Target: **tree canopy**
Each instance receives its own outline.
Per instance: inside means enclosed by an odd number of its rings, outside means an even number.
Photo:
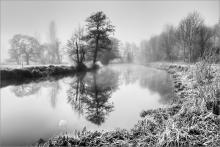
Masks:
[[[93,14],[86,19],[87,25],[86,23],[86,28],[88,32],[87,37],[86,35],[87,40],[89,43],[90,57],[92,54],[93,60],[93,65],[95,65],[97,58],[99,52],[108,48],[108,47],[111,42],[109,36],[109,35],[115,31],[114,27],[111,23],[108,17],[101,11],[100,11]]]

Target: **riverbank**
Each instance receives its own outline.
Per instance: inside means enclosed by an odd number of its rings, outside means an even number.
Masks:
[[[131,130],[120,130],[96,132],[89,131],[85,129],[83,131],[68,135],[55,137],[46,142],[40,140],[39,144],[47,146],[65,146],[69,145],[88,146],[114,146],[118,145],[131,146],[129,145],[140,146],[220,146],[220,118],[213,109],[216,101],[219,97],[218,92],[216,92],[217,85],[219,85],[219,69],[215,68],[212,74],[212,80],[203,81],[208,83],[202,84],[198,82],[202,78],[198,78],[201,69],[194,65],[190,65],[153,63],[148,65],[149,66],[165,70],[170,73],[173,79],[174,95],[174,101],[166,108],[161,108],[152,110],[144,111],[140,114],[142,118]]]
[[[173,63],[169,64],[167,63],[163,64],[159,63],[151,64],[151,66],[161,69],[167,70],[171,75],[173,79],[173,83],[175,95],[176,98],[170,108],[161,111],[160,109],[156,110],[143,112],[142,116],[146,117],[150,116],[151,118],[153,114],[153,116],[157,126],[163,126],[159,129],[163,131],[156,133],[160,135],[157,145],[162,146],[166,145],[171,146],[183,145],[190,146],[220,146],[220,80],[220,70],[219,65],[210,65],[200,62],[202,63],[190,64],[179,64]],[[169,119],[165,119],[162,117],[163,122],[161,123],[161,117],[158,121],[158,116],[162,115],[167,117]]]
[[[75,74],[76,70],[75,67],[71,66],[58,66],[50,65],[48,66],[33,66],[21,68],[2,68],[0,69],[1,77],[1,87],[4,87],[8,85],[18,85],[22,83],[28,83],[33,81],[37,82],[35,81],[45,80],[45,79],[53,77],[56,78],[60,76]]]
[[[39,66],[29,66],[21,68],[15,68],[5,67],[0,69],[0,71],[1,83],[0,88],[10,85],[17,85],[25,83],[36,82],[49,79],[50,80],[56,80],[63,77],[68,76],[73,76],[78,73],[81,72],[85,72],[97,69],[98,67],[99,66],[95,67],[88,68],[85,66],[81,68],[78,68],[74,66],[66,65],[43,65]]]

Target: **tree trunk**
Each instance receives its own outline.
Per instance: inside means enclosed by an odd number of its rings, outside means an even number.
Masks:
[[[26,54],[26,64],[29,65],[29,54]]]
[[[191,63],[191,46],[189,49],[189,63]]]
[[[77,42],[76,43],[76,51],[77,59],[77,63],[78,65],[80,61],[79,60],[79,50]]]
[[[191,43],[192,42],[188,43],[189,53],[189,63],[191,63],[192,53]]]
[[[93,61],[93,65],[95,65],[97,58],[98,49],[98,45],[99,37],[97,37],[96,40],[96,45],[94,55]]]
[[[185,61],[186,56],[185,53],[185,43],[183,43],[184,55],[184,63]]]

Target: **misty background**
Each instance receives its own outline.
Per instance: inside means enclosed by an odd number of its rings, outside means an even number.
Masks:
[[[60,50],[65,47],[66,41],[70,38],[74,31],[79,25],[81,26],[85,25],[85,19],[92,13],[96,11],[103,11],[110,19],[115,26],[116,31],[114,33],[113,37],[119,39],[121,46],[127,42],[139,46],[142,40],[147,40],[151,37],[159,34],[165,29],[166,25],[178,26],[178,23],[189,13],[195,11],[199,13],[204,20],[206,25],[211,27],[219,22],[219,10],[220,4],[219,0],[213,0],[209,1],[107,1],[103,2],[99,1],[28,1],[1,1],[1,63],[4,63],[9,57],[8,51],[10,47],[9,39],[12,39],[15,34],[22,34],[32,36],[38,40],[40,44],[50,42],[51,38],[50,28],[53,24],[55,34],[60,43]],[[68,59],[64,53],[63,62],[68,62]]]

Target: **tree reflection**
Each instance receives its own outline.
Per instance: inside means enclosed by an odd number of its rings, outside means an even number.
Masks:
[[[130,70],[132,69],[127,69],[123,74],[124,79],[123,77],[125,85],[133,84],[133,83],[137,81],[138,77],[137,75],[139,74],[135,74],[134,71]]]
[[[95,73],[89,73],[84,77],[86,78],[77,78],[75,82],[72,83],[70,87],[71,87],[68,91],[68,101],[79,114],[84,114],[87,120],[97,125],[101,125],[105,121],[106,117],[109,113],[113,111],[113,103],[109,103],[109,99],[114,91],[117,89],[118,85],[118,74],[107,68],[103,70]]]
[[[74,81],[70,83],[70,88],[67,92],[68,98],[68,103],[70,103],[74,110],[76,110],[79,114],[79,115],[83,114],[83,107],[81,101],[81,100],[85,95],[86,97],[85,92],[85,81],[83,80],[85,76],[85,74],[78,76],[76,76],[76,79],[72,80]]]
[[[38,93],[42,87],[47,87],[49,91],[50,97],[50,102],[52,107],[55,108],[57,99],[58,91],[59,93],[60,86],[58,81],[44,81],[46,82],[32,83],[28,84],[24,84],[17,86],[15,86],[11,89],[13,93],[14,93],[16,97],[21,97],[33,95]]]
[[[36,84],[32,83],[33,84],[24,84],[19,86],[15,86],[12,88],[12,92],[18,97],[22,97],[32,95],[36,93],[40,90],[40,86]]]
[[[51,87],[50,93],[51,101],[51,105],[54,109],[56,106],[57,98],[60,88],[59,82],[57,81],[53,81],[55,82],[50,82],[49,85],[50,89]]]
[[[146,77],[147,78],[142,78],[142,80],[140,80],[140,83],[141,87],[146,88],[148,88],[151,92],[158,93],[161,97],[159,101],[159,102],[163,104],[167,104],[171,102],[172,100],[172,89],[171,82],[170,78],[168,74],[159,72]]]
[[[133,68],[128,68],[121,74],[122,78],[121,79],[125,82],[122,82],[126,85],[133,84],[136,82],[143,88],[146,88],[150,90],[150,92],[154,93],[158,93],[160,96],[161,97],[159,101],[160,103],[165,104],[171,103],[173,99],[172,92],[172,87],[171,80],[169,76],[166,72],[158,70],[150,69],[149,69],[145,67],[141,68],[142,67],[137,68],[135,67],[131,67]]]

